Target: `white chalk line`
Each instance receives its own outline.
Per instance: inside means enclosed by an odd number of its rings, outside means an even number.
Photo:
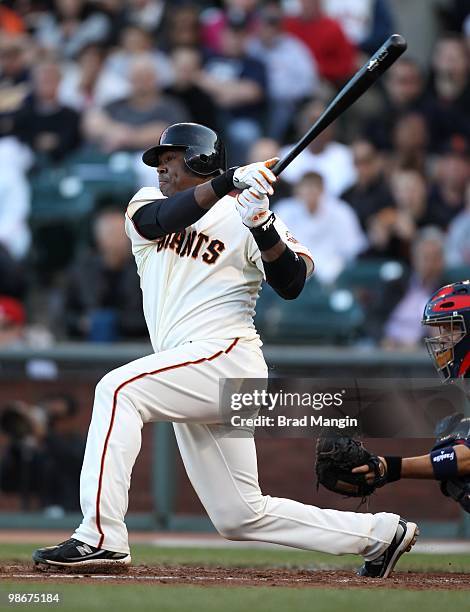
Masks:
[[[208,581],[233,581],[231,580],[252,582],[253,580],[260,581],[271,581],[275,578],[253,577],[238,577],[196,576],[192,576],[188,579],[180,576],[154,575],[145,576],[123,575],[116,574],[116,575],[83,574],[71,573],[73,574],[55,573],[37,573],[33,574],[0,574],[0,580],[3,579],[59,579],[63,578],[70,579],[81,579],[112,580],[148,580],[161,581],[165,580],[180,581],[191,581],[195,580]],[[275,581],[296,582],[309,582],[311,578],[281,578],[276,577]],[[342,580],[348,581],[347,578]]]

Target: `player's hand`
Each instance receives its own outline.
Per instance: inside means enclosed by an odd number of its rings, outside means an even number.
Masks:
[[[244,225],[250,228],[258,227],[264,224],[272,214],[269,208],[269,200],[267,196],[253,188],[245,189],[236,197],[236,207]]]
[[[365,476],[366,482],[370,483],[374,481],[376,474],[367,464],[353,468],[351,471],[356,474],[364,474]],[[384,457],[378,456],[380,464],[380,476],[384,476],[387,472],[387,463]]]
[[[233,178],[233,183],[236,189],[243,190],[252,187],[262,194],[268,195],[272,195],[274,191],[273,186],[277,178],[270,169],[276,164],[279,158],[273,158],[263,162],[259,162],[240,167],[236,169]]]

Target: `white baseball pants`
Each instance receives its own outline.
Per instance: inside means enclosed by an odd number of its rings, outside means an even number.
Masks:
[[[388,513],[369,514],[323,509],[291,500],[263,495],[258,482],[256,449],[253,437],[227,437],[220,423],[219,402],[219,378],[266,378],[268,369],[256,342],[243,340],[209,340],[193,342],[139,359],[108,373],[97,385],[80,482],[81,505],[84,518],[73,537],[90,545],[116,552],[129,553],[128,536],[124,520],[128,505],[128,494],[132,469],[141,446],[141,430],[144,423],[151,421],[172,421],[181,455],[189,478],[216,529],[226,538],[238,540],[258,540],[304,549],[339,554],[352,553],[362,555],[368,560],[375,558],[389,545],[396,532],[399,516]]]

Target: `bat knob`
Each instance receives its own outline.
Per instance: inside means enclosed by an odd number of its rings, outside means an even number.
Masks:
[[[390,37],[389,42],[393,47],[399,48],[405,50],[407,47],[407,43],[405,39],[402,35],[398,34],[394,34]]]

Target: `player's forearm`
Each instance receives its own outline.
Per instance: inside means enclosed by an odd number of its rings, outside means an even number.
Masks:
[[[434,475],[429,453],[428,455],[404,458],[402,460],[401,478],[425,478],[434,479]]]
[[[430,454],[419,456],[402,458],[400,478],[409,478],[436,479],[435,470],[433,467]],[[455,456],[457,471],[457,475],[462,476],[470,475],[470,449],[464,445],[456,445],[452,447]],[[443,455],[448,454],[444,451]]]
[[[230,169],[210,181],[197,186],[195,189],[195,198],[200,208],[204,209],[206,211],[210,209],[215,203],[235,189],[233,182],[233,179],[235,168],[230,168]]]
[[[134,211],[128,209],[128,213],[136,229],[141,235],[150,240],[154,240],[170,233],[182,231],[202,218],[215,203],[234,188],[233,183],[233,170],[229,170],[220,177],[175,194],[165,199],[156,200],[140,207]]]

